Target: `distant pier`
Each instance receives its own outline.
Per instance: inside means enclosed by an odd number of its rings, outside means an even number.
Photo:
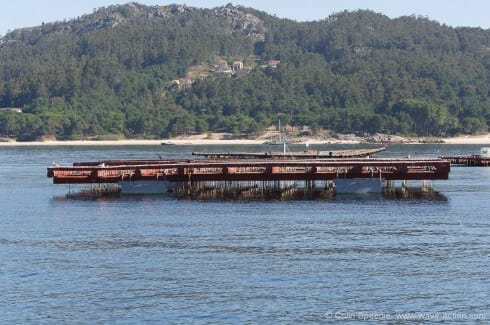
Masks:
[[[449,161],[453,165],[471,167],[489,167],[490,165],[490,158],[486,158],[481,156],[482,155],[471,155],[469,156],[449,156],[441,157],[441,158]]]
[[[480,154],[469,155],[465,156],[451,156],[441,157],[441,158],[449,161],[453,165],[457,166],[476,167],[490,167],[490,147],[481,147],[480,150]]]

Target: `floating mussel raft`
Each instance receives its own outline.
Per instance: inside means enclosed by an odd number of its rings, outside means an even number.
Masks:
[[[340,193],[394,193],[401,196],[410,193],[407,181],[421,181],[420,190],[426,194],[434,191],[427,185],[430,180],[447,180],[450,172],[450,161],[437,158],[364,158],[292,159],[288,158],[262,159],[228,159],[166,160],[108,160],[93,162],[77,162],[70,166],[49,166],[46,175],[53,179],[53,184],[90,184],[97,189],[92,192],[98,195],[106,194],[99,189],[107,188],[108,194],[157,194],[200,199],[315,199],[330,198]]]

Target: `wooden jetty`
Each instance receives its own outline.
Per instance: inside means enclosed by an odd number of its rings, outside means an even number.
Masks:
[[[421,158],[402,159],[384,158],[377,159],[367,158],[353,158],[351,159],[233,159],[219,160],[201,159],[191,160],[106,160],[94,162],[77,162],[70,166],[48,166],[46,175],[53,179],[53,184],[95,184],[100,185],[115,184],[124,193],[140,194],[173,193],[178,196],[209,199],[230,196],[234,197],[273,198],[288,196],[293,197],[330,197],[341,189],[346,192],[354,192],[356,187],[360,188],[364,191],[381,191],[383,186],[391,187],[394,181],[401,180],[403,185],[409,180],[444,180],[449,178],[450,164],[448,160]]]
[[[378,147],[380,148],[365,149],[343,150],[320,151],[314,150],[308,150],[300,152],[292,152],[288,151],[278,152],[193,152],[192,155],[205,157],[209,159],[323,159],[346,158],[355,158],[366,157],[386,150],[386,147]]]

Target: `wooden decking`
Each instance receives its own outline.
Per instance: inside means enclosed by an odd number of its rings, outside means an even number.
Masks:
[[[271,160],[257,159],[211,160],[206,159],[188,160],[125,160],[76,163],[71,166],[51,166],[47,168],[47,176],[53,179],[53,183],[57,184],[110,183],[117,183],[121,181],[157,181],[180,182],[249,181],[293,181],[297,180],[312,181],[318,181],[332,180],[340,178],[377,178],[385,180],[423,180],[448,179],[450,168],[450,162],[443,159],[420,158],[382,159],[359,158],[357,159],[275,159]]]

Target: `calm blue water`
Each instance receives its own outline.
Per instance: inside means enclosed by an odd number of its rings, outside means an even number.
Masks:
[[[120,158],[156,158],[160,154],[174,158],[187,156],[192,151],[265,150],[258,147],[156,147],[0,147],[0,323],[7,323],[227,323],[280,323],[378,320],[392,321],[398,317],[413,317],[420,321],[455,321],[490,318],[490,168],[453,168],[449,180],[433,183],[447,200],[387,200],[377,196],[343,197],[328,201],[248,201],[202,202],[153,196],[125,197],[100,200],[67,199],[68,186],[52,185],[46,177],[46,168],[53,160],[64,165],[75,161]],[[420,145],[391,146],[384,156],[430,156],[476,153],[480,146]]]

